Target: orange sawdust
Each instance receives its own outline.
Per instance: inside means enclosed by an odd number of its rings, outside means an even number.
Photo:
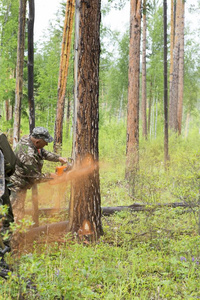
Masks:
[[[59,176],[56,174],[54,175],[52,180],[50,182],[49,180],[49,185],[55,185],[63,183],[69,183],[73,180],[81,180],[82,178],[87,176],[93,173],[96,167],[97,169],[98,165],[98,164],[92,160],[91,156],[87,156],[80,164],[76,164],[73,168],[73,169],[65,173],[62,174],[64,175]]]

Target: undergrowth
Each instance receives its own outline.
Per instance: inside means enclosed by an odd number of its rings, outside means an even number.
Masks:
[[[162,209],[157,211],[152,214],[141,212],[139,214],[123,212],[103,219],[104,234],[96,244],[88,245],[72,241],[66,235],[66,241],[61,244],[47,245],[42,247],[36,244],[33,251],[22,255],[19,261],[15,261],[15,270],[6,281],[1,280],[2,287],[0,299],[120,299],[194,299],[200,297],[200,285],[199,281],[200,263],[200,240],[194,228],[194,219],[179,209],[168,210]],[[33,281],[36,289],[27,289],[27,280]]]
[[[140,168],[135,179],[135,194],[131,195],[125,179],[125,123],[120,123],[117,125],[109,124],[100,129],[100,173],[102,206],[110,206],[129,205],[137,202],[146,204],[147,210],[138,212],[123,211],[102,219],[104,234],[96,244],[84,244],[67,235],[62,242],[47,244],[35,243],[32,250],[27,250],[19,254],[7,256],[8,261],[13,262],[14,270],[7,280],[0,279],[1,288],[0,299],[105,299],[131,300],[200,299],[200,253],[199,220],[199,191],[200,163],[199,156],[200,142],[195,131],[187,138],[170,136],[170,161],[166,170],[163,162],[164,158],[163,147],[163,137],[159,135],[156,139],[140,140]],[[157,204],[165,204],[170,202],[188,204],[188,206],[175,208],[161,205],[158,209]],[[27,281],[32,281],[32,288],[27,288]],[[43,218],[43,223],[49,221]],[[54,218],[59,219],[60,215]]]

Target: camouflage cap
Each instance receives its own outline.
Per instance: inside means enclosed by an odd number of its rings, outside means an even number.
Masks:
[[[51,143],[53,141],[53,137],[51,136],[46,128],[42,127],[35,127],[33,130],[32,134],[30,135],[33,137],[37,139],[41,139],[48,143]]]

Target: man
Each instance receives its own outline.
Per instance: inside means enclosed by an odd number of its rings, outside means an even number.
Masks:
[[[10,249],[10,223],[14,222],[14,218],[11,204],[10,199],[10,191],[8,187],[9,179],[9,178],[14,172],[15,168],[16,158],[9,143],[6,137],[3,133],[0,132],[0,177],[1,181],[0,192],[0,205],[5,207],[7,212],[3,215],[4,216],[0,215],[1,223],[1,234],[0,249],[1,253],[5,245],[8,252]],[[4,234],[6,234],[7,238],[7,239],[2,240],[2,236],[4,239]]]
[[[26,193],[27,189],[30,189],[36,183],[44,181],[49,178],[51,174],[42,174],[43,161],[46,160],[55,162],[59,162],[64,164],[67,163],[67,159],[59,156],[44,149],[44,147],[53,141],[53,139],[50,135],[47,129],[43,127],[37,127],[33,129],[32,135],[27,136],[23,136],[17,145],[15,150],[15,154],[17,158],[15,173],[11,177],[12,203],[15,216],[17,220],[24,218],[24,208]]]

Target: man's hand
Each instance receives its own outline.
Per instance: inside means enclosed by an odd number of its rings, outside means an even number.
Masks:
[[[95,171],[95,170],[98,166],[98,164],[93,162],[93,159],[89,156],[85,158],[80,165],[72,168],[72,170],[65,172],[60,176],[54,177],[53,180],[49,181],[49,185],[53,185],[61,183],[66,183],[66,184],[76,179],[77,180],[84,180],[82,179],[86,176],[88,176]]]
[[[59,157],[59,162],[63,163],[61,164],[66,164],[67,162],[67,158]]]

